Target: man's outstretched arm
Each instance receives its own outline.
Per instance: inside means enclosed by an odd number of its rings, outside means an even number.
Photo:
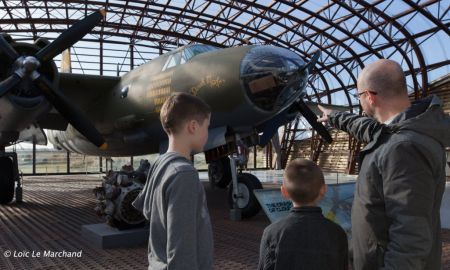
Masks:
[[[365,143],[372,141],[375,136],[383,131],[386,126],[378,122],[374,119],[369,117],[361,116],[352,113],[335,111],[325,108],[319,105],[318,108],[321,110],[323,114],[317,121],[329,124],[334,127],[348,133],[354,137],[359,141]]]

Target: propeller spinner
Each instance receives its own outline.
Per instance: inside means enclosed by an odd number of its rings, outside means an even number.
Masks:
[[[39,90],[61,115],[77,130],[91,142],[102,149],[106,149],[107,145],[104,139],[94,126],[89,119],[60,92],[55,89],[47,78],[39,73],[38,70],[42,63],[49,61],[84,37],[88,33],[106,16],[106,10],[99,10],[73,25],[52,42],[40,50],[33,56],[20,56],[1,34],[0,37],[0,49],[7,58],[8,61],[13,64],[15,68],[14,73],[0,83],[0,97],[4,96],[15,87],[19,85],[23,79],[28,78],[32,80]]]

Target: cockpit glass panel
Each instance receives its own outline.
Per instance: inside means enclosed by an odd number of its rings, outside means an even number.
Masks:
[[[164,66],[162,71],[163,71],[176,66],[180,64],[181,60],[181,52],[177,52],[176,54],[170,55],[166,62],[165,66]]]
[[[195,56],[199,54],[211,51],[217,50],[219,48],[209,45],[205,45],[195,44],[197,45],[192,45],[185,48],[184,51],[186,61],[188,61]]]
[[[209,45],[204,45],[196,44],[194,45],[190,45],[186,47],[181,51],[179,51],[173,54],[168,57],[164,66],[163,67],[162,71],[164,71],[168,69],[187,62],[196,55],[207,52],[216,50],[219,48]]]
[[[248,95],[255,104],[262,109],[269,111],[276,109],[284,100],[288,100],[304,88],[306,81],[306,75],[303,69],[305,63],[296,53],[284,48],[269,46],[256,46],[249,51],[243,59],[241,63],[241,80]]]

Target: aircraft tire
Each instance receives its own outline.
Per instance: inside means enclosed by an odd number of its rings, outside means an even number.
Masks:
[[[231,181],[231,171],[230,160],[228,157],[224,157],[220,159],[212,162],[208,165],[208,176],[211,187],[213,187],[226,188],[229,184]]]
[[[14,196],[14,190],[15,186],[13,170],[13,162],[10,158],[6,157],[0,157],[0,204],[7,204],[9,203],[13,200]]]
[[[242,194],[244,198],[239,198],[237,204],[241,211],[242,218],[250,218],[256,215],[260,211],[261,207],[256,197],[253,192],[254,189],[262,189],[263,187],[261,183],[257,177],[251,174],[247,173],[238,174],[238,184],[239,190]],[[233,184],[231,183],[228,190],[228,201],[230,209],[234,208],[233,207]]]

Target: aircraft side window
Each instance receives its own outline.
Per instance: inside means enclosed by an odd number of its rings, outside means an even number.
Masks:
[[[193,56],[195,56],[192,51],[192,48],[186,48],[184,51],[184,55],[186,59],[186,61],[190,60]]]
[[[172,55],[170,55],[162,71],[166,70],[175,66],[179,65],[181,61],[181,53],[179,52]]]
[[[173,56],[174,55],[170,55],[163,68],[162,71],[164,71],[169,68],[175,66],[175,60]]]
[[[186,60],[185,50],[183,50],[181,54],[180,64],[182,64],[186,63],[187,59]]]
[[[164,71],[175,66],[188,62],[190,59],[199,54],[210,51],[216,50],[218,49],[214,47],[209,45],[194,45],[186,48],[180,52],[175,53],[169,56],[168,57],[162,69],[162,71]]]
[[[175,61],[175,66],[180,64],[181,60],[181,52],[179,52],[175,54],[174,53],[173,57]]]
[[[186,62],[188,61],[195,56],[199,54],[211,51],[217,50],[217,48],[209,45],[194,45],[187,47],[184,51],[184,55]]]

